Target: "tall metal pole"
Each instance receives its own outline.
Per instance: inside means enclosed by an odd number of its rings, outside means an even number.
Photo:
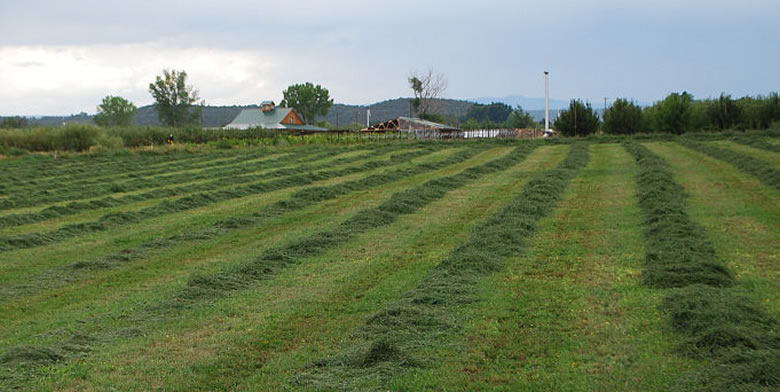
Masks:
[[[370,127],[370,114],[371,116],[370,104],[367,109],[367,122],[366,126],[369,127]]]
[[[544,73],[545,77],[545,132],[549,132],[549,72],[545,69]]]

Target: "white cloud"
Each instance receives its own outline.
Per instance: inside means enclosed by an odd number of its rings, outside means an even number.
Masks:
[[[94,107],[104,95],[121,95],[141,105],[152,103],[147,87],[164,68],[187,70],[189,82],[200,91],[200,96],[210,104],[221,105],[256,102],[271,94],[276,95],[283,87],[274,85],[269,78],[279,65],[276,57],[270,53],[254,50],[228,50],[208,48],[172,48],[153,43],[140,44],[72,46],[0,46],[0,86],[0,114],[28,114],[73,113]]]

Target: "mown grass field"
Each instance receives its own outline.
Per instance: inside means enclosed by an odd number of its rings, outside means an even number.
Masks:
[[[0,162],[0,390],[328,391],[333,390],[422,391],[778,390],[780,381],[780,157],[774,136],[758,140],[582,141],[522,141],[396,142],[341,146],[291,146],[194,153],[129,153],[56,159],[37,155]]]

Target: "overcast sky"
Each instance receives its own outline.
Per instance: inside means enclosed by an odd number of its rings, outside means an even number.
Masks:
[[[104,95],[120,95],[140,106],[153,103],[147,87],[164,68],[186,70],[190,81],[209,105],[253,104],[266,99],[281,100],[281,91],[291,84],[310,81],[328,88],[337,103],[364,104],[411,95],[406,79],[410,71],[434,68],[447,76],[449,84],[445,97],[463,99],[517,95],[536,97],[544,96],[543,69],[549,62],[551,97],[559,99],[582,98],[600,104],[604,97],[629,97],[642,102],[655,102],[671,92],[687,90],[699,98],[718,96],[722,90],[735,96],[763,94],[780,89],[780,0],[728,0],[474,1],[446,0],[212,1],[0,0],[0,115],[93,113]]]

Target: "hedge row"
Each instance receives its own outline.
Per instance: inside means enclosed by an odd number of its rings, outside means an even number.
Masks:
[[[687,338],[679,350],[682,354],[707,360],[708,364],[682,380],[676,387],[680,390],[719,391],[776,390],[780,385],[780,338],[777,321],[752,299],[735,288],[728,288],[736,284],[733,275],[718,258],[703,229],[694,223],[687,214],[686,196],[681,186],[674,182],[670,168],[662,159],[643,146],[635,143],[626,143],[625,147],[636,159],[639,167],[638,182],[640,205],[645,215],[645,234],[647,241],[644,281],[653,287],[677,288],[666,297],[662,309],[670,318],[673,328]]]
[[[475,288],[479,280],[503,268],[506,259],[520,254],[536,231],[538,221],[551,212],[561,198],[568,183],[589,160],[589,144],[577,143],[572,146],[566,158],[557,168],[546,171],[532,179],[515,198],[491,218],[473,230],[473,235],[456,249],[413,289],[408,292],[399,300],[376,313],[349,339],[350,343],[342,352],[311,364],[305,371],[289,381],[295,386],[305,386],[325,390],[356,390],[365,383],[381,383],[406,368],[423,366],[438,359],[421,357],[423,348],[443,344],[446,334],[462,323],[458,318],[458,307],[475,301]]]

